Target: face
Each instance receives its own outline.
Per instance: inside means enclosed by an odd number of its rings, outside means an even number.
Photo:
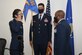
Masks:
[[[44,7],[41,5],[38,6],[39,13],[43,13],[44,11]]]
[[[23,18],[23,14],[22,11],[19,11],[17,17],[18,19],[22,19]]]
[[[58,12],[55,13],[54,22],[57,23],[58,23],[59,19],[60,19],[59,14]]]

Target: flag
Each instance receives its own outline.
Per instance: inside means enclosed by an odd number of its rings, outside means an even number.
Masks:
[[[71,0],[68,0],[67,2],[66,15],[66,20],[69,24],[71,26],[71,30],[70,39],[70,44],[72,52],[72,55],[74,55],[74,40],[73,29],[72,22],[73,24],[72,17],[72,7]]]
[[[26,19],[28,12],[29,9],[34,12],[37,13],[38,13],[38,10],[37,5],[35,1],[36,0],[26,0],[24,7],[24,8],[23,12],[24,16],[26,22]]]
[[[51,15],[50,4],[50,0],[47,0],[46,12],[46,15],[47,13],[50,17]],[[52,44],[49,44],[47,48],[47,52],[46,55],[52,55]]]
[[[47,48],[47,52],[46,55],[52,55],[52,44],[49,44]]]
[[[50,0],[47,0],[46,12],[46,14],[50,15],[51,16],[50,4]]]

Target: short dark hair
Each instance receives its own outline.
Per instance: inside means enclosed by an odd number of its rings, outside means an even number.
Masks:
[[[12,16],[13,14],[13,18],[16,18],[15,14],[16,15],[18,15],[18,12],[22,10],[19,9],[16,9],[14,10]]]
[[[39,3],[38,6],[42,5],[44,8],[44,4],[43,3]]]
[[[66,13],[62,10],[57,10],[55,14],[55,15],[58,14],[62,13],[62,18],[64,18],[65,14]]]

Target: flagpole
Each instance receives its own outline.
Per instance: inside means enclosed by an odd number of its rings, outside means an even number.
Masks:
[[[36,0],[26,0],[26,1],[23,13],[24,13],[25,21],[28,13],[28,10],[32,11],[31,12],[31,17],[33,17],[33,13],[36,12],[34,13],[38,13],[37,5],[35,1]],[[33,32],[31,32],[32,38],[32,47],[31,45],[32,49],[32,55],[34,55],[33,42]],[[33,25],[33,20],[32,18],[30,23]]]

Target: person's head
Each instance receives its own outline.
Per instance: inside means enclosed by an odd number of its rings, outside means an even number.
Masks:
[[[45,8],[43,3],[39,3],[38,5],[38,9],[39,13],[43,13],[44,12],[44,8]]]
[[[22,11],[20,9],[16,9],[14,10],[12,16],[13,14],[13,18],[18,19],[22,19],[23,17]]]
[[[57,12],[56,10],[55,17],[58,17],[56,18],[60,19],[64,18],[65,14],[66,13],[62,10],[58,10]]]
[[[58,22],[59,20],[64,18],[65,14],[66,13],[62,10],[57,10],[59,11],[56,11],[54,19],[54,21]]]

